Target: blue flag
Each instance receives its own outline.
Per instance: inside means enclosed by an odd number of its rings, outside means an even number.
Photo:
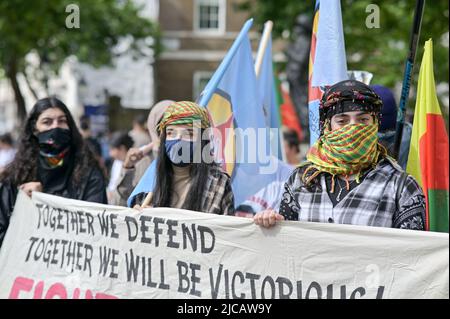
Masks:
[[[245,24],[236,40],[234,42],[231,48],[210,81],[206,87],[214,88],[214,90],[209,90],[205,89],[201,96],[200,105],[205,106],[211,98],[215,92],[215,90],[224,73],[238,49],[244,37],[247,37],[248,30],[250,29],[253,22],[251,18]],[[138,184],[135,188],[130,196],[127,201],[127,204],[130,208],[134,199],[138,194],[142,193],[146,193],[153,192],[156,181],[156,166],[158,161],[154,160],[146,171]]]
[[[348,79],[343,28],[341,10],[340,0],[317,0],[316,2],[311,44],[309,74],[309,93],[308,91],[309,115],[310,143],[312,146],[320,135],[319,124],[319,103],[326,88],[340,81]]]
[[[276,97],[276,89],[274,81],[273,63],[272,54],[272,40],[269,38],[264,54],[259,74],[257,78],[258,86],[258,91],[265,118],[265,123],[266,127],[274,129],[270,137],[271,154],[281,160],[283,160],[281,132],[281,122],[278,103]]]
[[[222,162],[223,168],[232,178],[232,187],[235,198],[235,206],[237,207],[246,200],[264,187],[277,179],[279,167],[279,159],[271,154],[270,141],[267,137],[267,119],[264,115],[263,105],[255,72],[250,41],[246,32],[240,39],[238,45],[232,48],[229,53],[211,79],[204,91],[200,104],[206,105],[211,116],[216,131],[220,132],[221,142],[215,150],[222,154],[219,158]],[[270,72],[270,77],[273,76],[268,67],[264,67],[264,72]],[[270,102],[268,113],[274,104]],[[271,65],[271,55],[267,55]],[[211,99],[202,98],[206,96]]]
[[[199,104],[208,108],[214,130],[214,148],[218,161],[222,164],[222,168],[231,176],[236,207],[266,186],[279,179],[280,159],[271,155],[270,142],[267,138],[266,120],[259,95],[250,42],[247,34],[253,20],[248,20],[234,43],[202,93]],[[132,198],[142,192],[150,192],[154,188],[156,172],[156,162],[154,161],[128,200],[128,205],[131,205]],[[283,179],[287,178],[287,174],[281,174]]]
[[[132,204],[133,200],[136,196],[137,195],[141,193],[146,193],[153,192],[154,186],[156,182],[156,170],[157,160],[155,159],[150,165],[131,194],[127,201],[127,206],[132,208]]]

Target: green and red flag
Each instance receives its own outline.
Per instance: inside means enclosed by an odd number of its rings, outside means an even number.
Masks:
[[[420,70],[413,128],[407,167],[407,172],[414,176],[423,189],[426,200],[426,210],[427,218],[426,229],[432,231],[449,232],[449,145],[448,136],[436,93],[433,66],[433,53],[432,40],[430,39],[425,44],[425,49]]]

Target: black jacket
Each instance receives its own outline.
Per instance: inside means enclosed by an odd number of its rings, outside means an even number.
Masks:
[[[86,176],[78,187],[69,187],[61,194],[51,194],[68,198],[92,202],[107,204],[106,189],[106,181],[101,171],[97,168],[92,168],[90,172]],[[10,218],[13,211],[18,191],[18,185],[13,185],[11,182],[5,181],[0,183],[0,247],[1,247],[6,231],[8,227]]]

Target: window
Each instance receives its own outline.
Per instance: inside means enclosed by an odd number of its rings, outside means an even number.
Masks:
[[[196,0],[195,4],[194,21],[194,30],[198,32],[207,33],[212,33],[223,34],[225,31],[225,22],[226,0]]]
[[[198,100],[202,92],[211,78],[213,74],[213,72],[205,71],[198,71],[194,73],[193,80],[193,100]]]

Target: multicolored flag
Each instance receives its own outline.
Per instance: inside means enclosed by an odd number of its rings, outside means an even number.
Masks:
[[[225,57],[201,94],[198,102],[200,106],[208,107],[213,127],[221,134],[216,134],[215,151],[224,171],[228,173],[233,179],[236,173],[236,146],[234,137],[236,124],[242,127],[264,127],[264,119],[262,109],[259,102],[251,48],[248,33],[254,20],[250,19],[245,24]],[[128,199],[128,206],[131,206],[136,195],[142,192],[153,192],[156,180],[156,159],[146,171],[138,184]],[[250,176],[256,173],[257,167],[252,166],[248,168],[244,164],[243,169]],[[246,185],[238,186],[234,182],[232,190],[236,193],[246,189]],[[242,191],[242,196],[246,196],[246,192]],[[223,82],[227,84],[224,88]]]
[[[319,122],[319,103],[326,87],[334,84],[340,81],[348,79],[343,29],[340,0],[316,0],[310,53],[309,70],[308,100],[309,106],[309,116],[310,144],[313,145],[320,135]]]
[[[232,185],[236,208],[247,199],[279,177],[278,169],[279,159],[270,153],[270,142],[267,138],[266,122],[257,83],[250,41],[247,33],[242,31],[202,93],[199,104],[207,107],[210,114],[213,126],[220,131],[221,141],[215,151],[220,154],[224,169],[232,178]],[[253,135],[257,137],[256,141],[252,142],[244,139]],[[243,30],[247,30],[251,20],[249,20]],[[289,177],[287,172],[282,178]]]
[[[440,108],[436,92],[433,68],[433,52],[432,39],[425,42],[425,49],[420,70],[414,119],[410,148],[407,166],[407,172],[414,176],[423,189],[426,200],[426,206],[427,222],[426,229],[432,231],[445,232],[449,232],[449,142],[444,120]]]
[[[260,98],[248,32],[252,24],[252,19],[247,21],[225,57],[201,94],[198,104],[208,109],[212,125],[214,129],[214,152],[217,157],[216,160],[222,164],[222,168],[231,176],[236,208],[246,200],[273,182],[286,180],[292,171],[292,167],[287,167],[275,156],[271,155],[270,142],[267,136],[266,120]],[[129,206],[133,203],[133,197],[142,192],[152,192],[155,184],[156,168],[154,160],[127,201]]]

